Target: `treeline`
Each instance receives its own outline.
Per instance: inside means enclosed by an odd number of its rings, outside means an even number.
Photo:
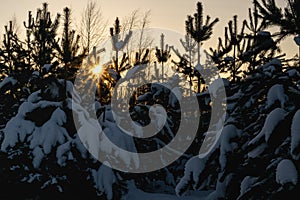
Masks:
[[[186,29],[186,36],[180,41],[185,51],[181,52],[165,43],[163,34],[161,38],[161,47],[150,48],[153,44],[153,37],[146,33],[150,23],[150,11],[146,12],[140,16],[137,9],[128,16],[120,21],[118,17],[110,28],[104,19],[98,6],[95,2],[89,1],[82,14],[79,27],[75,31],[71,11],[68,7],[64,8],[62,14],[57,14],[52,18],[46,2],[34,13],[29,10],[27,20],[22,23],[26,34],[24,39],[20,34],[15,20],[10,21],[4,28],[5,32],[0,50],[0,81],[7,77],[11,77],[17,82],[13,84],[9,81],[4,82],[0,88],[1,99],[8,102],[5,107],[10,107],[36,90],[44,88],[47,82],[53,78],[74,81],[77,72],[85,56],[95,53],[95,48],[105,36],[112,38],[115,54],[107,67],[115,72],[103,74],[101,82],[101,93],[108,94],[124,72],[136,65],[151,63],[154,64],[158,63],[163,71],[166,62],[170,64],[180,73],[184,74],[191,87],[198,93],[206,89],[205,81],[198,70],[202,67],[202,56],[208,57],[213,61],[220,71],[226,74],[231,83],[238,83],[251,73],[255,72],[257,66],[264,64],[275,58],[280,58],[285,65],[297,65],[300,60],[299,54],[291,59],[285,58],[285,54],[280,51],[279,42],[288,36],[294,36],[295,43],[300,47],[299,2],[295,0],[289,0],[285,8],[279,8],[274,0],[254,0],[253,8],[249,8],[249,18],[239,23],[237,15],[230,20],[224,30],[224,36],[219,38],[217,47],[212,47],[201,56],[202,44],[211,38],[214,26],[219,22],[218,18],[211,20],[210,16],[204,16],[202,3],[198,1],[195,13],[187,16],[185,25]],[[272,33],[268,32],[267,28],[276,26],[280,28],[278,32]],[[139,29],[139,35],[132,39],[132,29]],[[102,102],[109,102],[109,96],[101,95]],[[116,44],[122,42],[121,46]]]
[[[75,74],[85,56],[110,32],[111,37],[119,36],[121,32],[128,32],[134,28],[139,28],[143,33],[149,23],[149,11],[138,20],[137,11],[132,12],[130,16],[121,23],[118,18],[115,22],[114,27],[107,30],[107,23],[103,18],[100,10],[95,2],[89,2],[82,15],[78,30],[73,29],[74,25],[71,19],[71,10],[67,7],[63,9],[63,15],[58,14],[52,19],[46,2],[37,11],[35,15],[29,10],[27,21],[23,21],[26,34],[24,41],[16,29],[15,20],[10,22],[4,27],[5,31],[0,52],[0,66],[1,74],[6,76],[12,74],[17,77],[19,73],[24,78],[17,78],[21,82],[25,82],[34,70],[42,74],[46,64],[50,64],[52,68],[56,68],[55,73],[58,77],[74,81]],[[279,42],[287,36],[295,35],[295,43],[299,45],[299,2],[290,0],[284,9],[279,8],[273,0],[265,0],[259,1],[255,0],[251,9],[249,7],[249,18],[239,24],[237,15],[230,20],[224,31],[224,36],[218,39],[218,44],[216,48],[210,48],[208,53],[221,72],[226,72],[232,81],[236,82],[255,69],[255,66],[265,63],[277,56],[284,60],[284,54],[280,54]],[[203,17],[203,5],[199,1],[196,13],[188,16],[186,22],[186,36],[185,41],[181,41],[186,53],[175,52],[180,59],[180,62],[173,62],[179,71],[187,75],[191,84],[197,81],[198,94],[202,90],[200,84],[203,80],[198,72],[194,67],[200,63],[200,49],[203,42],[210,39],[214,26],[220,19],[215,19],[211,22],[209,16]],[[136,64],[146,63],[147,57],[151,52],[150,46],[154,38],[144,36],[144,39],[140,39],[136,52],[132,53],[129,44],[124,45],[125,51],[124,55],[116,55],[114,63],[112,67],[119,73],[122,64],[125,71]],[[165,48],[165,54],[155,49],[156,58],[148,61],[152,62],[171,61],[171,48]],[[280,31],[272,34],[265,30],[272,26],[280,27]]]

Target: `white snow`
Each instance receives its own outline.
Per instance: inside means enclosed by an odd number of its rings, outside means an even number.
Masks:
[[[151,123],[155,124],[156,130],[161,130],[165,124],[167,119],[167,114],[165,110],[162,106],[154,105],[156,106],[151,106],[149,110],[149,115],[151,119]]]
[[[53,82],[51,82],[47,85],[49,86],[45,89],[44,93],[49,93],[51,97],[52,98],[56,98],[60,96],[59,92],[59,88],[57,84],[58,83]]]
[[[73,102],[74,101],[78,103],[82,100],[81,99],[78,93],[74,88],[74,86],[72,82],[71,81],[67,81],[67,85],[66,90],[67,95],[70,99],[71,97]],[[61,84],[64,80],[60,80]]]
[[[267,107],[269,108],[277,101],[279,101],[282,109],[285,105],[288,100],[288,96],[285,94],[284,90],[283,85],[277,84],[273,86],[269,89],[267,96]]]
[[[32,163],[34,168],[39,168],[40,164],[41,164],[42,160],[44,157],[45,156],[42,150],[39,146],[38,146],[34,148],[32,152],[32,153],[34,157]]]
[[[113,151],[115,156],[110,158],[112,158],[118,160],[118,162],[122,162],[124,166],[137,168],[139,165],[139,161],[138,154],[131,154],[127,152],[137,152],[134,142],[133,138],[129,136],[123,132],[121,130],[116,124],[116,123],[105,120],[105,122],[100,122],[104,127],[102,132],[101,132],[99,137],[100,139],[100,150],[101,150],[103,154],[104,152],[111,155]]]
[[[249,145],[254,145],[258,143],[263,136],[264,138],[267,143],[269,139],[274,131],[276,127],[285,117],[287,113],[284,109],[280,108],[277,108],[275,109],[269,113],[266,119],[263,127],[259,134],[253,139],[249,142]]]
[[[26,182],[25,181],[28,183],[31,183],[36,180],[39,180],[41,176],[41,174],[30,173],[28,176],[29,177],[25,177],[20,181],[24,182],[22,181]]]
[[[225,180],[222,182],[218,181],[217,183],[216,190],[210,194],[209,194],[205,200],[212,200],[225,199],[226,189],[226,188],[231,186],[228,186],[229,183],[232,178],[232,174],[231,174],[227,176],[226,176]]]
[[[96,184],[96,188],[100,191],[105,193],[108,200],[112,200],[113,198],[113,194],[112,185],[116,182],[116,178],[112,170],[109,166],[109,163],[106,162],[102,164],[97,171],[93,170],[93,177]]]
[[[148,93],[143,94],[138,97],[137,100],[140,101],[148,101],[152,99],[152,95],[149,91]]]
[[[151,193],[147,193],[134,187],[129,187],[129,189],[128,193],[124,198],[124,200],[203,200],[213,191],[194,191],[189,194],[190,195],[179,197],[174,195],[168,194]]]
[[[244,194],[250,189],[251,189],[252,185],[258,180],[258,177],[256,177],[246,176],[241,183],[240,188],[240,196]]]
[[[35,125],[33,122],[24,120],[22,117],[18,116],[17,116],[13,118],[7,123],[7,124],[4,130],[3,129],[4,133],[5,136],[1,146],[1,150],[4,151],[9,147],[11,147],[15,146],[18,141],[23,142],[24,142],[25,139],[27,135],[32,133],[34,129]]]
[[[203,66],[199,63],[197,63],[194,69],[200,72],[200,74],[203,70]]]
[[[262,154],[267,148],[269,146],[265,143],[263,143],[259,145],[248,153],[248,157],[251,158],[255,158]]]
[[[295,77],[299,76],[299,72],[294,68],[290,69],[289,69],[285,72],[287,73],[289,77]]]
[[[56,153],[57,163],[61,166],[65,166],[66,163],[65,163],[69,156],[69,152],[70,154],[72,153],[68,151],[70,151],[71,147],[70,145],[70,141],[67,142],[63,144],[58,147]]]
[[[118,76],[118,73],[113,69],[109,68],[107,69],[109,74],[112,78],[116,80]]]
[[[32,103],[36,103],[42,99],[40,95],[41,94],[41,90],[38,90],[30,94],[27,100],[27,101]]]
[[[119,34],[117,34],[113,36],[112,37],[112,42],[113,48],[115,51],[119,51],[123,49],[124,47],[128,42],[131,37],[133,32],[131,31],[130,30],[128,34],[126,34],[126,35],[124,39],[125,40],[119,40]]]
[[[48,73],[52,66],[52,64],[45,64],[42,66],[42,71],[43,69],[44,73]]]
[[[233,151],[237,148],[238,148],[237,144],[234,142],[232,142],[232,139],[237,138],[239,138],[241,134],[241,130],[237,129],[235,125],[229,124],[230,125],[226,125],[223,129],[220,138],[220,154],[219,161],[222,171],[226,167],[227,163],[227,154]]]
[[[36,103],[30,102],[25,102],[21,104],[18,110],[18,114],[16,114],[22,118],[24,118],[25,117],[27,113],[29,113],[38,108],[44,108],[53,106],[58,107],[63,103],[59,102],[53,102],[42,100]]]
[[[225,92],[224,90],[224,86],[228,86],[228,80],[222,79],[224,78],[219,78],[215,80],[208,86],[209,93],[213,96],[210,96],[216,98],[219,92]]]
[[[291,154],[294,160],[299,160],[300,156],[300,110],[298,110],[295,114],[292,121],[291,130]]]
[[[160,98],[158,97],[163,93],[168,93],[168,84],[164,83],[156,84],[155,83],[151,85],[151,90],[154,91],[153,98],[154,99]]]
[[[180,180],[175,189],[175,191],[178,196],[183,195],[187,192],[188,192],[186,186],[187,188],[190,183],[193,183],[192,187],[195,187],[197,184],[200,177],[199,177],[205,168],[206,163],[207,161],[207,157],[201,158],[200,158],[197,156],[196,156],[188,160],[185,166],[184,175]],[[196,189],[198,188],[193,188]]]
[[[127,71],[125,78],[126,80],[130,80],[135,73],[141,68],[139,67],[141,66],[137,65]]]
[[[54,147],[58,144],[62,144],[67,141],[65,140],[69,140],[71,139],[66,130],[62,125],[65,121],[66,117],[64,112],[59,108],[57,108],[53,113],[50,119],[41,127],[36,127],[33,133],[29,138],[30,144],[30,148],[34,148],[39,145],[43,147],[44,154],[48,154],[52,151],[52,147]]]
[[[229,62],[234,62],[234,58],[230,56],[226,56],[224,59],[224,61]]]
[[[40,76],[40,75],[39,71],[34,71],[32,74],[32,76]]]
[[[17,82],[17,80],[15,78],[11,77],[5,77],[0,84],[0,89],[6,85],[9,84],[13,85],[12,86],[16,84]]]
[[[6,151],[9,147],[13,147],[19,142],[25,142],[29,144],[29,148],[32,149],[33,161],[32,163],[35,168],[38,168],[43,158],[52,151],[53,147],[64,144],[64,143],[72,140],[63,126],[66,121],[66,115],[63,110],[60,109],[61,102],[52,102],[43,100],[39,101],[39,97],[38,96],[39,92],[35,92],[28,97],[30,101],[22,103],[20,107],[18,114],[8,122],[4,130],[4,139],[1,146],[1,151]],[[50,106],[56,106],[57,108],[52,113],[51,118],[40,127],[36,126],[34,122],[29,120],[25,120],[26,115],[34,110],[38,108],[44,108]],[[58,162],[62,165],[64,157],[59,157]],[[62,155],[62,148],[57,153]],[[68,159],[73,156],[68,155]]]
[[[78,134],[77,133],[74,139],[73,138],[72,144],[77,148],[80,153],[82,157],[83,158],[87,158],[87,150],[84,145],[83,145],[81,140]]]
[[[170,106],[175,107],[176,103],[181,101],[182,99],[182,92],[180,88],[178,87],[174,87],[171,92],[169,96],[169,105],[172,105]]]
[[[276,171],[276,181],[277,183],[282,185],[282,186],[288,183],[295,185],[298,183],[298,173],[296,168],[294,164],[291,160],[287,159],[283,159],[278,165]]]
[[[77,132],[80,137],[81,141],[84,145],[94,157],[98,158],[99,154],[100,145],[99,136],[100,131],[98,121],[94,119],[86,120],[81,119],[82,123],[82,125],[78,130]]]
[[[271,77],[272,77],[275,71],[276,71],[276,67],[282,67],[282,64],[280,60],[276,58],[274,59],[273,59],[269,62],[266,64],[262,66],[258,67],[258,69],[262,70],[266,76]]]

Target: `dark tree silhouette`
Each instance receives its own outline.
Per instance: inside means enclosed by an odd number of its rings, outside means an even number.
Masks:
[[[197,11],[194,15],[194,17],[193,17],[189,15],[187,20],[186,21],[186,30],[187,34],[191,36],[197,43],[198,54],[197,65],[200,65],[200,54],[201,42],[208,40],[211,37],[212,33],[213,27],[219,20],[218,18],[214,19],[211,23],[210,21],[211,17],[207,15],[205,23],[203,20],[203,10],[202,3],[198,1],[197,6]],[[198,80],[198,93],[200,93],[201,80],[201,76],[199,72],[195,70],[195,75],[197,76]]]
[[[237,81],[241,75],[252,73],[256,66],[264,64],[268,62],[275,57],[275,53],[280,52],[280,50],[273,39],[271,34],[263,29],[267,28],[266,27],[266,23],[264,19],[260,19],[258,15],[258,9],[255,5],[253,10],[249,8],[249,19],[243,21],[242,27],[240,32],[238,32],[237,23],[237,16],[234,16],[233,20],[228,23],[228,27],[225,27],[225,31],[224,40],[221,38],[219,38],[219,42],[216,49],[210,48],[211,53],[210,55],[213,61],[217,64],[219,69],[223,72],[227,72],[231,73],[233,83]],[[232,57],[227,55],[232,52]],[[283,55],[277,55],[278,58]]]
[[[78,29],[81,36],[80,41],[81,47],[89,53],[92,51],[93,47],[99,45],[100,42],[104,39],[105,33],[107,27],[107,23],[108,22],[104,21],[100,7],[97,5],[97,1],[88,1],[87,5],[86,6],[83,11],[81,18],[80,25],[79,29]]]
[[[224,73],[227,68],[228,62],[228,60],[224,58],[232,49],[232,46],[229,39],[228,32],[228,27],[225,27],[224,35],[224,39],[223,41],[221,37],[218,38],[218,45],[216,49],[210,48],[211,53],[210,55],[213,61],[217,64],[222,73],[223,71]]]
[[[277,6],[275,0],[255,0],[254,3],[258,8],[260,17],[266,20],[267,27],[268,26],[276,26],[280,27],[280,31],[274,34],[275,35],[279,36],[279,41],[290,35],[294,35],[295,37],[294,39],[299,49],[299,56],[298,54],[299,62],[300,64],[300,1],[298,0],[287,0],[287,4],[285,8],[283,9]]]
[[[164,34],[161,34],[161,42],[160,40],[161,44],[160,49],[157,47],[156,46],[156,50],[155,54],[158,62],[161,63],[162,71],[162,80],[164,80],[164,63],[168,61],[168,60],[171,56],[170,51],[170,49],[167,43],[165,46]]]
[[[36,21],[30,20],[32,14],[29,14],[29,23],[27,27],[27,32],[29,33],[31,32],[33,36],[33,40],[31,40],[32,56],[34,62],[37,68],[42,72],[42,67],[46,64],[51,64],[55,56],[55,52],[53,51],[53,47],[56,42],[57,30],[59,26],[59,22],[60,14],[57,14],[53,22],[50,17],[50,13],[48,10],[48,4],[44,3],[42,9],[37,9]]]
[[[64,8],[63,21],[64,19],[63,28],[63,32],[61,40],[61,44],[55,43],[54,44],[55,49],[58,51],[58,58],[61,63],[63,63],[64,67],[64,73],[65,87],[66,85],[66,80],[74,80],[75,78],[76,72],[78,69],[81,63],[84,56],[84,51],[81,53],[79,53],[79,48],[80,48],[79,44],[80,36],[76,34],[75,30],[71,29],[71,12],[70,10],[68,7]]]
[[[28,77],[28,73],[30,69],[30,64],[26,61],[26,57],[28,52],[24,47],[23,43],[19,38],[19,37],[13,29],[13,21],[9,21],[9,24],[5,26],[5,32],[3,42],[3,49],[1,52],[1,57],[2,57],[4,61],[4,65],[8,66],[7,74],[10,74],[14,73],[14,75],[21,74],[25,77],[23,78]],[[20,83],[25,81],[20,79]],[[18,77],[18,79],[20,78],[22,77]]]
[[[34,26],[34,19],[30,10],[28,13],[28,20],[27,25],[25,21],[23,22],[24,24],[25,29],[26,27],[26,39],[25,39],[27,47],[28,52],[27,61],[30,65],[32,61],[31,56],[31,52],[32,48],[31,43],[31,37]]]
[[[230,70],[232,74],[232,81],[235,82],[237,81],[237,78],[240,73],[241,73],[240,69],[241,65],[238,65],[237,62],[237,56],[243,52],[245,48],[245,41],[243,41],[245,25],[246,24],[245,21],[243,22],[242,27],[240,33],[238,33],[237,17],[236,14],[233,18],[233,22],[231,19],[228,24],[229,37],[230,42],[233,47],[233,61],[231,67],[230,65]]]
[[[114,65],[113,67],[116,72],[117,73],[119,78],[121,77],[120,74],[121,72],[126,70],[130,68],[130,66],[129,65],[125,65],[123,64],[127,63],[128,57],[128,55],[124,53],[120,64],[119,61],[119,51],[123,49],[129,41],[132,35],[132,31],[130,29],[129,32],[125,37],[124,40],[121,40],[120,35],[121,31],[121,27],[120,22],[118,16],[115,21],[114,27],[111,27],[110,30],[110,34],[112,39],[113,49],[116,52],[114,60]]]
[[[245,34],[245,40],[247,41],[247,45],[244,53],[240,55],[240,58],[244,63],[249,62],[248,71],[251,73],[255,68],[255,66],[261,65],[268,62],[275,57],[276,52],[280,52],[280,50],[276,44],[277,44],[273,39],[271,33],[263,30],[267,29],[266,28],[266,20],[259,17],[258,9],[256,4],[254,4],[253,12],[249,7],[249,20],[245,22],[246,28],[249,32]]]

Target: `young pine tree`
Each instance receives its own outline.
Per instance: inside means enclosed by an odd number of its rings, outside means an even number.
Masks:
[[[211,37],[213,26],[220,20],[217,18],[210,22],[210,16],[207,16],[204,24],[203,17],[203,10],[202,3],[198,1],[197,6],[197,11],[194,15],[194,17],[193,17],[189,15],[187,20],[186,21],[186,30],[187,34],[191,36],[197,43],[198,57],[197,61],[197,65],[200,65],[200,54],[201,42],[208,40]],[[198,79],[198,93],[200,93],[201,80],[201,76],[199,72],[195,73]]]
[[[262,1],[255,0],[254,3],[258,8],[260,17],[266,20],[267,26],[276,26],[280,27],[280,31],[274,35],[278,35],[280,40],[288,36],[295,36],[294,38],[295,42],[298,46],[299,50],[299,56],[298,54],[299,62],[300,64],[300,1],[298,0],[286,0],[287,4],[285,8],[283,9],[282,9],[276,5],[276,1],[274,0],[260,0]]]
[[[79,51],[79,44],[80,36],[76,34],[75,30],[71,29],[71,11],[67,6],[65,9],[64,7],[63,22],[63,32],[60,45],[58,43],[54,43],[56,49],[58,53],[58,58],[61,63],[63,63],[64,67],[64,76],[65,84],[66,86],[66,81],[69,79],[74,80],[75,78],[76,71],[77,71],[82,61],[84,54],[84,52],[80,54]]]
[[[31,22],[34,24],[29,24],[28,28],[28,32],[31,31],[33,36],[33,38],[31,41],[31,47],[33,51],[32,56],[36,68],[40,70],[40,72],[42,71],[42,67],[46,64],[51,64],[53,60],[55,57],[55,53],[53,50],[53,48],[57,42],[56,39],[57,34],[57,30],[59,26],[59,22],[60,14],[57,14],[55,19],[52,21],[50,13],[48,10],[48,4],[44,3],[42,9],[38,9],[35,21]]]
[[[120,22],[118,16],[115,21],[114,27],[111,27],[110,30],[110,34],[112,39],[113,49],[116,52],[114,61],[114,65],[113,67],[116,72],[118,75],[118,77],[121,77],[120,74],[123,71],[127,70],[129,66],[125,65],[122,68],[122,64],[124,64],[127,56],[124,54],[122,59],[120,64],[119,61],[119,53],[126,45],[129,41],[132,35],[132,31],[130,29],[129,32],[125,37],[124,40],[122,40],[120,39],[121,27]]]

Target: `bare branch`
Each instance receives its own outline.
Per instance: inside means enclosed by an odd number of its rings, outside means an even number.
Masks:
[[[89,52],[94,48],[92,47],[99,45],[99,43],[105,39],[107,27],[107,20],[104,20],[101,9],[100,8],[97,4],[96,1],[88,1],[86,8],[84,9],[82,14],[81,19],[79,30],[79,32],[81,36],[81,46],[87,50]]]

